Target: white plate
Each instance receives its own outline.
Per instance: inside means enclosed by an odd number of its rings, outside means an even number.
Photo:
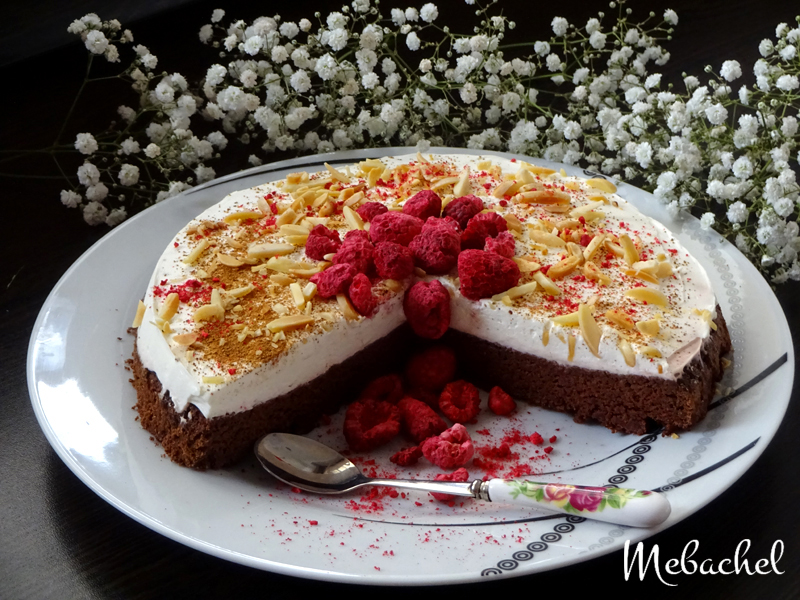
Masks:
[[[671,518],[656,530],[626,529],[573,517],[557,517],[474,501],[451,507],[422,495],[381,499],[382,510],[353,509],[354,504],[367,506],[358,496],[323,498],[291,492],[252,464],[215,472],[197,472],[171,464],[135,421],[135,397],[125,365],[132,352],[132,337],[126,333],[156,261],[166,244],[191,218],[232,191],[273,180],[299,168],[316,170],[325,161],[337,163],[410,151],[398,148],[347,152],[274,163],[216,180],[151,208],[118,227],[88,250],[63,276],[43,306],[31,338],[27,365],[30,393],[37,418],[51,445],[72,471],[104,499],[139,522],[175,540],[212,555],[265,570],[302,577],[343,582],[396,585],[462,583],[487,577],[529,574],[580,562],[620,548],[626,539],[636,542],[677,523],[713,500],[742,475],[768,445],[784,414],[792,390],[794,357],[790,333],[779,303],[762,277],[738,250],[715,234],[701,231],[695,218],[675,223],[651,195],[621,183],[619,194],[667,225],[708,270],[733,338],[734,360],[723,384],[739,391],[729,401],[717,402],[703,423],[678,438],[613,434],[601,427],[575,424],[566,416],[536,409],[521,411],[514,423],[520,430],[559,436],[548,461],[534,461],[536,471],[562,472],[533,479],[570,481],[590,485],[613,483],[628,487],[665,489],[673,508]],[[385,451],[376,462],[389,466]],[[581,174],[578,168],[564,167],[569,174]],[[339,445],[336,432],[327,441]]]

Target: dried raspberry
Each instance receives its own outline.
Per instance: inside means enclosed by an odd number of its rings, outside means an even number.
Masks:
[[[495,212],[479,213],[469,220],[466,228],[461,236],[461,249],[484,249],[486,237],[495,237],[501,232],[507,230],[507,223],[504,218]]]
[[[355,309],[361,314],[365,316],[370,316],[374,311],[377,306],[377,299],[373,294],[370,279],[362,273],[358,273],[353,279],[349,287],[348,295]]]
[[[465,250],[458,256],[458,274],[460,281],[460,289],[463,296],[472,300],[487,298],[516,286],[520,278],[520,271],[518,265],[513,260],[494,253],[481,250]]]
[[[441,198],[434,192],[430,190],[424,190],[419,192],[407,200],[403,205],[402,212],[405,214],[417,217],[424,221],[431,217],[439,217],[442,210],[442,205]]]
[[[428,282],[417,282],[407,291],[404,300],[404,313],[413,331],[420,337],[431,339],[438,339],[445,333],[449,326],[451,313],[449,293],[439,281],[435,280]]]
[[[469,480],[469,472],[464,468],[462,467],[451,473],[444,473],[438,474],[435,478],[436,481],[446,481],[465,482]],[[448,503],[453,501],[458,497],[450,494],[431,492],[432,496],[439,501]]]
[[[489,400],[488,405],[490,410],[497,415],[508,415],[516,408],[516,404],[512,397],[498,386],[494,386],[489,393]]]
[[[368,202],[361,205],[356,211],[361,218],[366,222],[372,221],[377,215],[382,214],[388,211],[388,208],[384,205],[378,202]]]
[[[406,246],[420,233],[424,222],[419,218],[399,212],[394,211],[390,211],[376,216],[372,220],[369,232],[370,238],[375,245],[381,242],[394,242]]]
[[[411,358],[406,368],[405,375],[410,388],[418,388],[430,391],[438,392],[449,382],[454,379],[456,368],[456,357],[452,349],[446,346],[437,345],[429,348]]]
[[[407,247],[394,242],[382,242],[375,245],[374,256],[375,266],[378,274],[381,278],[400,280],[404,279],[412,274],[414,270],[414,261],[412,251]]]
[[[345,237],[344,241],[332,260],[334,265],[346,263],[352,265],[358,272],[368,274],[372,271],[374,264],[374,247],[365,234],[366,232],[352,236],[350,234],[355,233],[351,231]]]
[[[346,263],[332,266],[323,271],[312,276],[310,280],[317,285],[317,293],[323,298],[328,298],[347,291],[353,278],[357,273],[355,267]]]
[[[531,442],[535,445],[539,445],[543,444],[544,441],[542,437],[538,432],[534,432],[529,438]]]
[[[477,388],[469,382],[462,380],[458,380],[447,384],[441,394],[439,400],[439,407],[446,417],[457,423],[468,423],[475,419],[479,412],[480,408],[480,401],[479,392]]]
[[[425,223],[419,235],[415,237],[408,247],[413,251],[415,264],[430,274],[446,274],[456,266],[458,255],[460,251],[460,239],[457,224],[453,219],[429,218]]]
[[[371,243],[368,232],[364,230],[354,229],[346,232],[343,240],[343,244],[351,243],[358,240],[365,242]]]
[[[484,249],[488,252],[493,252],[499,255],[507,258],[511,258],[514,256],[516,247],[515,240],[512,234],[507,231],[503,231],[493,238],[486,238]]]
[[[437,436],[428,438],[421,446],[422,452],[426,459],[443,469],[452,469],[463,466],[473,457],[474,447],[466,428],[462,425],[457,423]]]
[[[402,449],[389,458],[391,462],[400,466],[410,466],[416,464],[422,456],[422,452],[420,446],[413,446],[413,447]]]
[[[403,386],[401,377],[396,374],[389,374],[375,379],[366,386],[359,396],[359,400],[368,399],[372,399],[378,401],[386,401],[395,403],[403,397]]]
[[[434,409],[438,408],[439,395],[439,391],[433,391],[412,387],[408,389],[407,395],[423,402]]]
[[[400,432],[400,412],[396,405],[386,402],[382,402],[368,399],[351,403],[347,409],[344,424],[344,435],[350,448],[355,451],[360,452],[372,450],[386,443],[395,437]]]
[[[338,231],[332,230],[323,225],[316,225],[311,231],[308,236],[305,248],[306,255],[310,258],[317,260],[322,260],[326,254],[336,253],[341,245],[340,237]]]
[[[447,427],[446,423],[435,413],[433,409],[423,402],[411,397],[404,397],[397,405],[400,410],[402,422],[405,430],[417,443],[421,443],[428,438],[436,435],[444,431]]]
[[[470,219],[481,212],[484,208],[483,202],[479,197],[472,195],[468,195],[457,198],[452,201],[444,208],[443,216],[454,218],[463,232],[466,228]]]

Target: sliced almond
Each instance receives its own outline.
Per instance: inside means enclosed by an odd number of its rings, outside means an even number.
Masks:
[[[227,215],[223,218],[223,221],[228,224],[238,223],[242,221],[250,219],[255,220],[259,220],[264,216],[261,212],[247,211],[241,211],[243,212],[238,212]]]
[[[225,378],[222,376],[202,376],[202,382],[208,384],[221,384],[225,383]]]
[[[202,254],[209,245],[209,239],[202,239],[188,255],[181,261],[185,264],[193,264]]]
[[[630,237],[626,234],[624,234],[619,237],[620,244],[624,252],[623,258],[629,266],[630,266],[639,261],[639,253]]]
[[[216,288],[211,290],[210,304],[217,306],[224,309],[224,305],[222,296],[220,290]]]
[[[533,259],[525,257],[514,257],[513,259],[517,264],[519,268],[521,273],[529,273],[537,271],[541,268],[541,265]]]
[[[574,256],[570,256],[563,259],[557,263],[551,266],[546,275],[552,280],[560,279],[572,273],[580,264],[580,259]]]
[[[645,346],[640,349],[640,353],[644,356],[655,358],[662,358],[661,352],[657,349],[651,346]]]
[[[230,255],[221,253],[217,253],[217,258],[220,263],[226,266],[234,268],[241,266],[245,264],[244,262]]]
[[[576,343],[576,336],[573,334],[569,334],[568,339],[568,362],[572,362],[574,358]]]
[[[193,321],[198,322],[213,320],[221,321],[224,317],[224,310],[221,305],[213,304],[209,304],[200,307],[196,310],[193,316]]]
[[[364,226],[364,223],[360,215],[348,206],[344,206],[342,211],[345,221],[351,229],[358,230],[363,230]]]
[[[184,346],[188,346],[196,342],[199,337],[198,333],[191,332],[187,333],[174,335],[172,339],[176,344]]]
[[[636,288],[626,291],[624,295],[627,297],[640,302],[664,307],[668,305],[668,299],[664,294],[657,290],[645,287]]]
[[[296,280],[294,278],[286,274],[282,273],[277,273],[270,276],[269,279],[271,282],[276,283],[282,286],[288,286]]]
[[[236,288],[226,291],[226,295],[236,298],[240,298],[245,296],[249,294],[255,290],[255,286],[250,283],[245,286],[240,287]]]
[[[578,312],[580,330],[583,337],[584,341],[591,352],[597,357],[599,357],[599,346],[602,334],[592,314],[591,307],[585,304],[580,304]]]
[[[717,326],[713,319],[710,311],[706,309],[702,310],[695,308],[692,312],[696,315],[700,316],[710,327],[711,329],[715,331],[717,330]]]
[[[606,234],[597,234],[591,239],[589,243],[583,251],[583,256],[586,261],[590,261],[595,255],[605,240]]]
[[[393,292],[398,293],[404,289],[403,283],[399,281],[392,279],[387,279],[383,281],[387,288]]]
[[[533,275],[534,280],[540,285],[545,293],[553,296],[557,296],[561,294],[561,289],[550,279],[545,274],[540,271],[535,271]]]
[[[307,235],[310,229],[302,225],[288,224],[282,225],[279,229],[279,233],[284,236],[295,235]]]
[[[519,185],[516,181],[512,180],[508,180],[500,183],[491,193],[493,197],[500,199],[504,198],[506,195],[510,195],[514,193],[514,191],[511,191],[513,187],[518,187]]]
[[[617,310],[612,309],[605,312],[604,315],[609,321],[622,328],[628,330],[633,330],[635,326],[634,322],[624,313]]]
[[[350,183],[350,177],[349,177],[326,162],[324,165],[327,170],[331,175],[333,179],[337,180],[343,183]]]
[[[166,298],[159,311],[158,317],[168,321],[176,314],[180,303],[179,297],[177,293],[170,293]]]
[[[295,282],[295,283],[290,284],[289,288],[296,306],[299,308],[303,308],[306,302],[306,299],[303,293],[303,291],[299,283]]]
[[[247,251],[247,255],[252,258],[261,259],[287,255],[295,251],[295,245],[284,243],[262,243],[260,244],[254,244],[250,245]]]
[[[550,324],[549,322],[544,325],[542,333],[542,340],[543,346],[547,346],[549,342],[549,338],[551,323]]]
[[[546,246],[557,247],[566,247],[566,242],[558,236],[548,232],[533,229],[529,229],[529,237],[535,242],[543,244]]]
[[[276,220],[276,226],[280,227],[282,225],[294,223],[295,218],[298,216],[293,208],[288,208],[278,216]]]
[[[352,305],[350,301],[345,294],[337,294],[336,299],[339,307],[342,313],[347,320],[355,320],[359,318],[359,315]]]
[[[522,224],[518,217],[512,213],[507,213],[503,215],[503,216],[506,221],[509,230],[519,232],[523,231]]]
[[[635,353],[632,348],[628,341],[624,339],[620,339],[618,342],[618,347],[622,354],[626,364],[630,367],[634,367],[636,363],[636,358]]]
[[[454,186],[453,192],[456,197],[460,197],[472,194],[472,188],[469,177],[469,166],[465,167],[460,176],[458,182]]]
[[[565,327],[574,327],[579,325],[579,314],[576,310],[576,312],[570,313],[563,315],[559,315],[550,319],[553,324]]]
[[[309,177],[307,172],[303,171],[304,172],[296,172],[287,174],[286,179],[286,183],[293,185],[298,185],[304,182],[308,181]]]
[[[547,176],[556,172],[552,169],[548,168],[534,165],[522,162],[522,166],[533,174]]]
[[[671,277],[673,274],[673,268],[671,263],[664,261],[658,263],[658,268],[656,274],[657,278],[662,278]]]
[[[660,323],[658,319],[651,319],[649,320],[636,322],[636,329],[642,333],[648,336],[652,337],[657,336],[660,330]]]
[[[289,315],[274,320],[266,324],[266,326],[269,331],[273,333],[288,331],[304,327],[314,322],[314,318],[306,315]]]
[[[532,191],[520,192],[513,197],[513,202],[528,204],[534,203],[539,204],[559,204],[568,205],[571,201],[571,197],[568,193],[555,190],[540,190],[536,191]]]
[[[615,243],[610,239],[607,236],[603,244],[606,249],[617,257],[625,257],[625,251],[619,244]]]
[[[644,281],[655,284],[659,284],[659,279],[655,276],[643,271],[638,271],[634,269],[623,269],[623,273],[627,276]]]
[[[606,179],[600,178],[594,178],[586,180],[586,182],[589,186],[607,193],[615,193],[617,190],[616,186],[610,181]]]
[[[513,300],[519,297],[526,295],[535,291],[538,284],[534,281],[525,284],[513,287],[506,291],[492,297],[492,300],[497,301],[503,301],[504,298],[508,298],[509,300]]]
[[[285,236],[286,241],[291,244],[295,246],[305,246],[309,237],[307,233],[303,235],[291,235]]]
[[[271,208],[264,198],[257,198],[257,205],[259,209],[263,216],[271,216],[272,212]]]
[[[136,313],[134,319],[132,323],[132,327],[136,328],[140,327],[143,321],[144,316],[146,309],[146,307],[143,301],[139,300]]]
[[[602,272],[595,263],[588,261],[583,266],[582,271],[585,277],[589,279],[595,280],[602,285],[609,285],[612,281],[610,277]]]

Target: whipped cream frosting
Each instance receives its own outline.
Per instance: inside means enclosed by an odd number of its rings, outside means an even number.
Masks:
[[[439,155],[424,157],[410,155],[370,161],[311,174],[304,174],[233,193],[189,223],[165,250],[157,264],[144,298],[145,313],[137,334],[137,349],[143,365],[155,373],[180,414],[191,402],[208,418],[245,410],[283,394],[325,372],[404,323],[402,295],[413,282],[376,281],[372,285],[380,303],[375,315],[360,318],[339,300],[318,298],[308,282],[309,273],[328,264],[307,258],[297,234],[319,222],[342,232],[364,225],[341,214],[341,200],[363,193],[358,202],[379,201],[396,211],[414,192],[434,186],[445,202],[468,192],[481,197],[486,208],[505,216],[516,241],[515,260],[524,267],[520,284],[529,283],[537,270],[561,292],[553,295],[539,285],[529,293],[472,301],[460,295],[457,272],[437,277],[451,292],[452,328],[491,342],[566,365],[620,374],[678,379],[709,336],[715,314],[716,300],[705,270],[666,229],[615,194],[613,186],[493,156]],[[605,277],[601,282],[580,268],[551,281],[545,274],[566,258],[590,246],[592,237],[602,235],[605,242],[590,260]],[[590,306],[601,338],[594,352],[584,340],[582,328],[570,319],[582,304]],[[279,259],[296,263],[273,270],[267,258],[248,256],[247,247],[265,243],[287,245]],[[569,203],[560,207],[523,200],[525,190],[551,190],[569,197]],[[309,317],[301,328],[270,332],[267,325],[292,314]],[[225,313],[220,320],[196,319],[198,309],[216,302]],[[655,305],[629,295],[632,289],[656,291],[665,301]],[[166,297],[173,292],[182,297],[174,315],[162,319]],[[636,249],[636,263],[620,254],[624,235]],[[326,190],[340,202],[338,210],[325,199]],[[623,316],[624,324],[607,317],[608,310]],[[291,220],[286,209],[302,207]]]

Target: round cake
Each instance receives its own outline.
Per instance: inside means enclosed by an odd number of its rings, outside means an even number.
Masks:
[[[615,186],[604,178],[580,178],[522,161],[491,156],[420,154],[367,160],[314,173],[294,172],[282,180],[235,192],[191,221],[170,243],[158,262],[136,318],[137,336],[132,364],[140,421],[176,463],[197,468],[217,468],[237,461],[265,432],[306,430],[323,414],[350,400],[372,377],[397,369],[413,350],[435,339],[452,347],[469,379],[483,387],[499,385],[517,399],[572,414],[576,421],[594,420],[615,431],[639,434],[659,425],[668,433],[691,427],[704,416],[722,370],[722,356],[730,350],[730,340],[706,272],[663,225],[647,217],[616,194]]]

